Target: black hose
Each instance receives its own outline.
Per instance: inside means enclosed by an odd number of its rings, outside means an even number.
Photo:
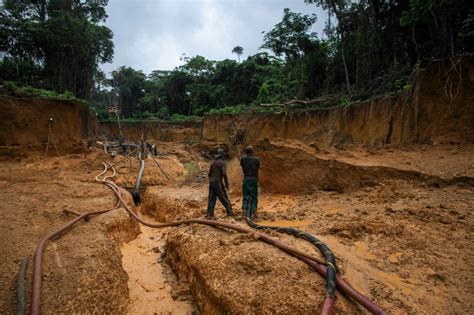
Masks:
[[[253,228],[260,230],[269,229],[278,231],[286,233],[305,240],[317,248],[324,256],[326,260],[327,270],[327,274],[326,278],[327,282],[327,292],[329,295],[334,297],[336,289],[335,281],[336,279],[336,265],[335,258],[332,252],[328,246],[312,235],[304,231],[298,229],[286,227],[263,226],[257,224],[248,217],[246,217],[247,224]]]
[[[145,162],[142,158],[141,163],[140,170],[138,175],[136,183],[135,188],[132,194],[133,200],[135,204],[135,205],[139,205],[141,202],[141,198],[139,190],[141,182],[142,177],[144,172],[145,164]]]
[[[301,230],[295,228],[285,227],[264,226],[256,224],[252,219],[250,213],[251,212],[250,207],[251,199],[254,198],[251,193],[248,199],[248,203],[247,207],[246,220],[247,224],[253,228],[260,230],[268,229],[286,233],[305,240],[317,248],[324,256],[326,260],[327,272],[326,278],[326,282],[327,294],[332,297],[336,296],[335,295],[336,289],[336,264],[334,255],[328,246],[311,234]]]
[[[19,315],[24,315],[25,313],[25,271],[28,264],[29,256],[25,256],[21,262],[18,277],[18,281],[17,302],[18,300],[17,313]]]

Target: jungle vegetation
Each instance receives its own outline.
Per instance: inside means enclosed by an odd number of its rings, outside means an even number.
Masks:
[[[323,7],[326,16],[306,15],[284,9],[279,23],[264,33],[261,52],[241,60],[245,47],[229,47],[229,51],[236,55],[237,60],[210,60],[203,56],[183,57],[184,64],[170,71],[158,70],[147,73],[123,65],[108,76],[99,69],[100,64],[112,61],[114,50],[112,31],[105,26],[107,0],[3,0],[0,15],[0,80],[14,86],[30,86],[36,89],[48,90],[87,100],[96,110],[100,119],[109,119],[106,108],[112,104],[118,105],[125,119],[164,119],[178,121],[212,112],[225,112],[238,113],[263,103],[280,103],[295,99],[306,100],[325,95],[336,95],[344,102],[363,99],[376,95],[407,88],[412,71],[424,60],[459,56],[474,51],[474,11],[467,0],[300,0],[310,5]],[[325,21],[324,35],[320,37],[310,31],[317,18]]]

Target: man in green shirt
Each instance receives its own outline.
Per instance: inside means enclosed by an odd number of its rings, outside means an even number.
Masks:
[[[246,156],[241,158],[240,162],[244,175],[242,190],[243,192],[242,208],[245,215],[251,220],[255,217],[258,201],[258,173],[260,165],[259,157],[254,156],[254,150],[252,146],[247,146],[245,149]]]

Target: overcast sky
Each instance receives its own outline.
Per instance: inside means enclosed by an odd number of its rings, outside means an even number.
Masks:
[[[289,8],[294,12],[308,14],[316,13],[318,19],[312,30],[321,36],[324,25],[325,15],[321,9],[313,5],[306,5],[303,0],[117,0],[110,0],[107,9],[108,18],[106,24],[114,33],[115,54],[113,63],[100,66],[109,76],[109,72],[123,65],[143,71],[148,74],[153,70],[171,70],[182,63],[179,57],[184,53],[190,57],[197,55],[201,55],[211,60],[236,59],[236,55],[231,53],[233,47],[238,45],[244,47],[243,59],[258,52],[258,47],[263,43],[263,36],[262,31],[269,31],[281,20],[284,8]]]

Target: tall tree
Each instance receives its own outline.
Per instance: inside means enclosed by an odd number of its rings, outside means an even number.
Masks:
[[[239,46],[235,46],[232,50],[232,54],[233,53],[237,54],[238,58],[239,63],[240,61],[240,57],[243,53],[244,50],[243,47]]]
[[[118,105],[122,111],[124,117],[127,118],[132,117],[134,110],[137,105],[139,100],[144,94],[144,88],[146,77],[142,71],[138,71],[130,67],[121,66],[119,69],[112,72],[113,84],[114,89],[118,97]]]

